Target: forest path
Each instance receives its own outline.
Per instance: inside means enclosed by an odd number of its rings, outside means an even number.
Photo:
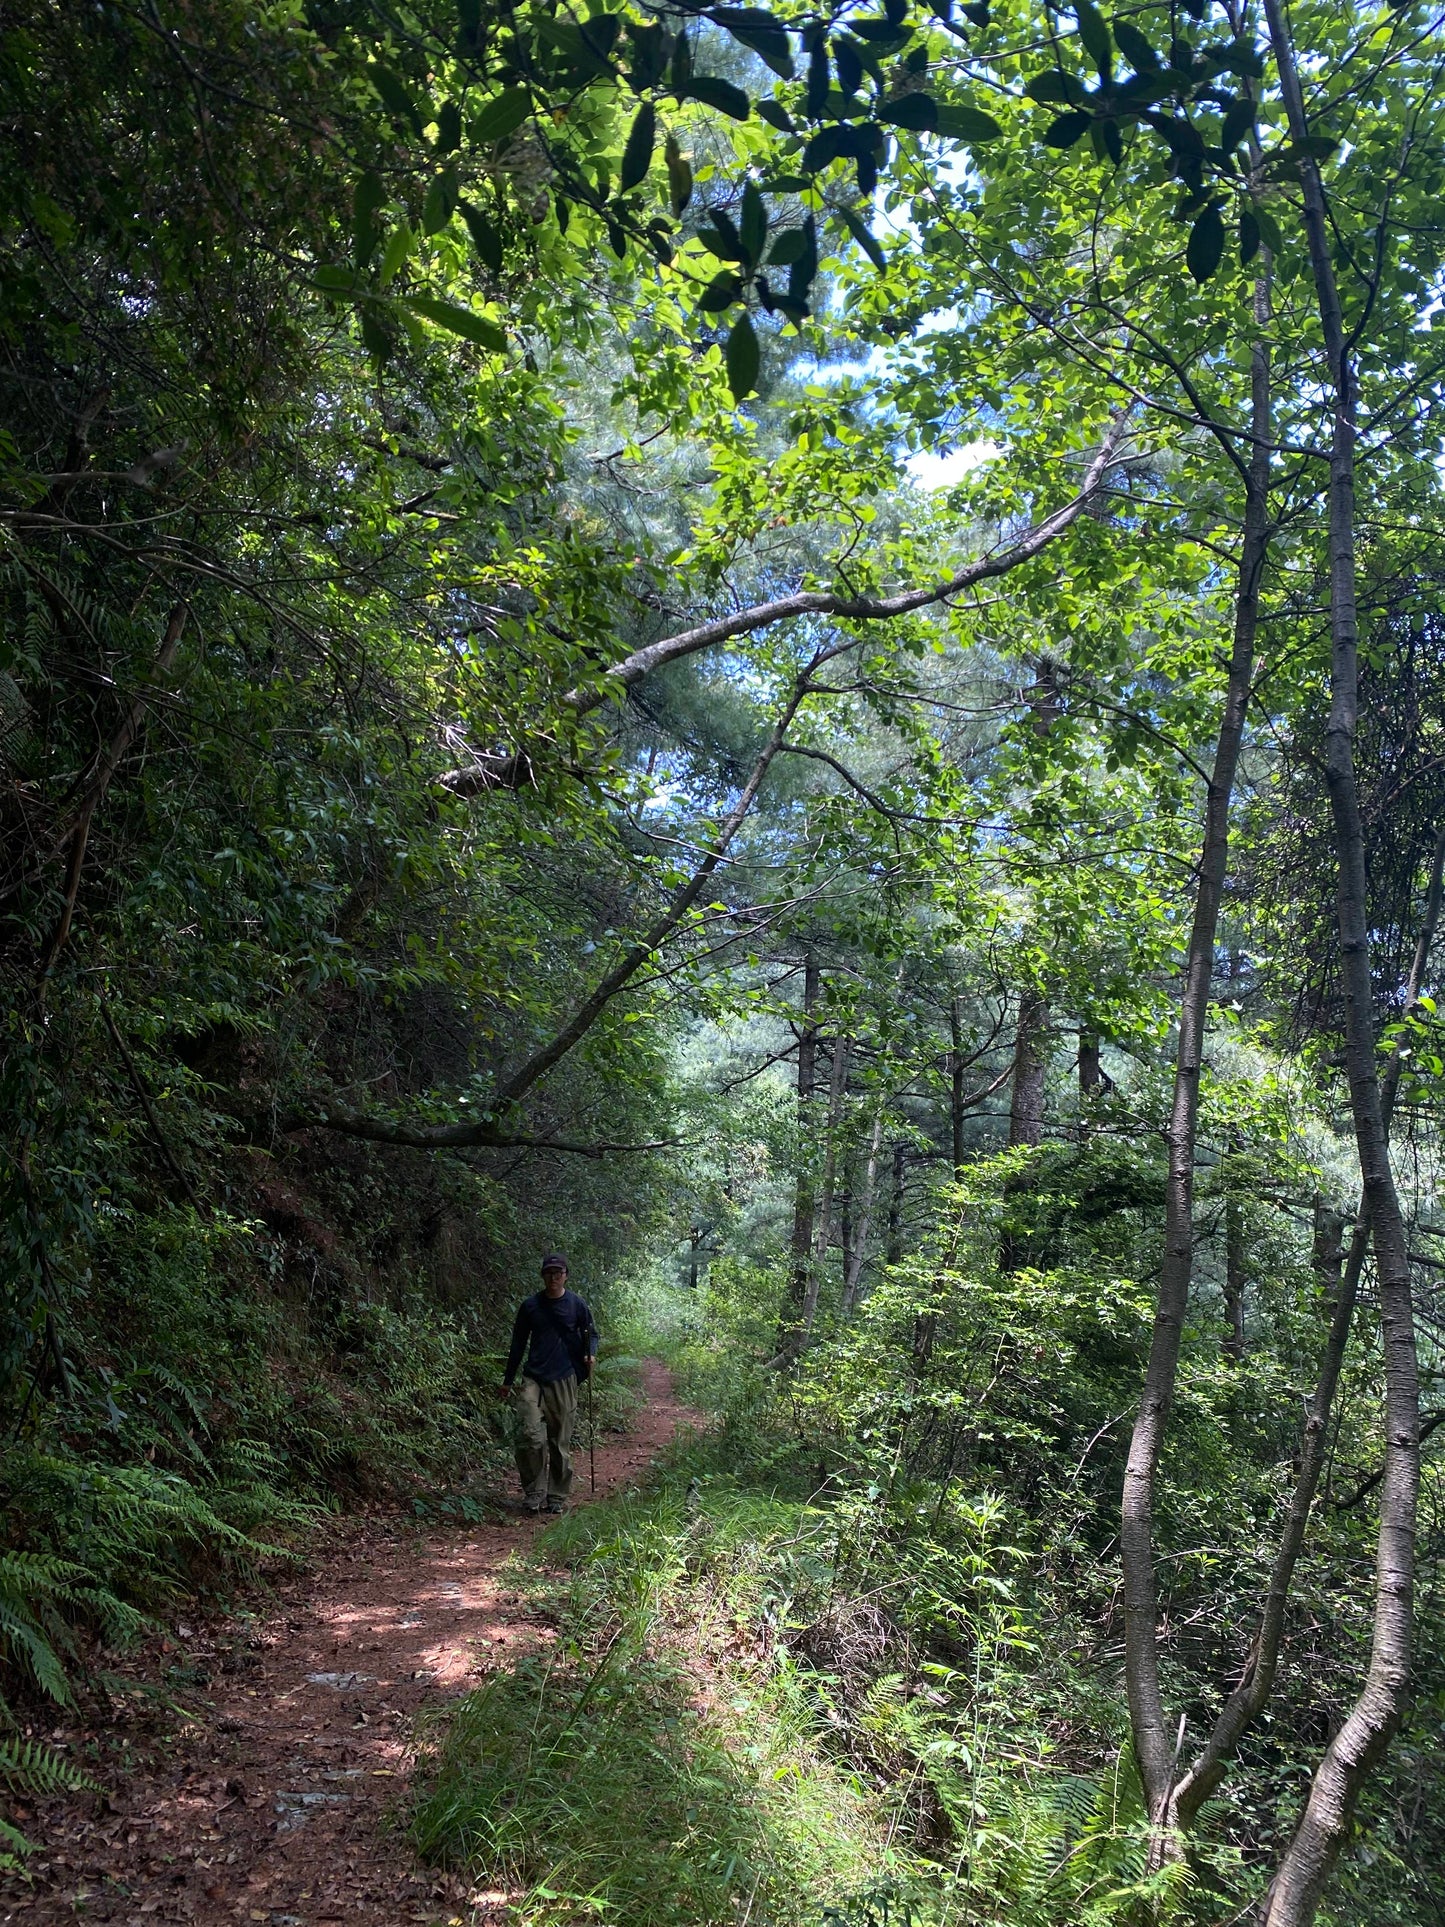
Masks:
[[[419,1525],[397,1514],[340,1522],[309,1571],[279,1588],[271,1608],[257,1621],[222,1620],[187,1632],[182,1659],[195,1684],[169,1684],[194,1717],[156,1739],[152,1714],[144,1760],[133,1774],[104,1773],[111,1797],[44,1803],[28,1830],[46,1845],[31,1864],[32,1885],[8,1881],[0,1901],[0,1922],[267,1923],[272,1927],[396,1927],[477,1919],[467,1881],[418,1866],[396,1824],[404,1808],[417,1717],[445,1706],[500,1665],[557,1637],[547,1612],[529,1605],[529,1553],[542,1523],[519,1512],[494,1523]],[[643,1367],[645,1398],[628,1433],[598,1440],[597,1495],[627,1487],[696,1413],[676,1402],[666,1368],[652,1360]],[[586,1445],[576,1456],[580,1500],[589,1498]],[[207,1674],[204,1701],[194,1691]]]

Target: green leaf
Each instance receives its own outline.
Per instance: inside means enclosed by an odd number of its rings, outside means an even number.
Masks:
[[[810,172],[819,172],[840,156],[848,145],[849,130],[836,124],[823,129],[809,141],[802,154],[802,167]]]
[[[337,265],[322,265],[317,268],[312,277],[313,285],[327,293],[340,293],[353,291],[357,285],[355,272],[351,269]]]
[[[1258,252],[1262,238],[1259,222],[1254,212],[1247,204],[1240,208],[1238,229],[1240,266],[1247,266]]]
[[[388,241],[378,268],[378,280],[383,287],[389,285],[414,249],[416,238],[408,223],[404,219]]]
[[[1136,72],[1141,74],[1157,71],[1163,63],[1143,33],[1130,20],[1116,17],[1111,23],[1114,40],[1122,54]]]
[[[768,266],[773,267],[788,266],[802,259],[807,250],[808,244],[804,230],[800,227],[784,228],[775,235],[768,257]]]
[[[387,199],[386,190],[377,172],[369,170],[358,179],[354,193],[354,252],[358,268],[366,268],[383,231],[378,216]]]
[[[471,203],[461,199],[459,208],[472,240],[476,253],[486,267],[494,274],[499,273],[503,262],[503,246],[501,236],[486,215]]]
[[[428,236],[438,233],[448,225],[457,202],[457,184],[454,170],[449,169],[433,179],[425,196],[421,219],[421,231]]]
[[[655,144],[656,122],[655,108],[651,102],[644,102],[639,108],[629,132],[622,157],[619,180],[619,193],[625,193],[645,180],[650,168]]]
[[[472,118],[469,129],[470,140],[476,145],[490,145],[505,138],[516,130],[531,112],[531,96],[524,87],[509,87],[484,105]]]
[[[759,117],[779,131],[789,135],[795,131],[794,124],[786,110],[775,99],[767,98],[754,103]]]
[[[448,99],[441,108],[438,115],[438,130],[436,145],[439,152],[448,153],[458,148],[461,141],[461,110],[457,102]]]
[[[1213,276],[1221,262],[1225,241],[1225,229],[1222,216],[1218,208],[1211,204],[1202,211],[1192,226],[1186,250],[1186,264],[1195,281],[1201,284]]]
[[[698,306],[701,312],[710,314],[722,312],[739,298],[743,290],[741,278],[731,269],[726,269],[717,274],[699,299]]]
[[[984,142],[1001,137],[1004,128],[989,114],[977,108],[959,103],[938,103],[936,131],[941,136],[970,143]]]
[[[935,131],[938,121],[938,105],[932,97],[923,93],[909,93],[880,105],[877,111],[880,121],[912,131],[928,133]]]
[[[1259,228],[1263,243],[1276,257],[1283,251],[1284,243],[1282,233],[1273,215],[1265,206],[1255,203],[1252,208],[1254,218]]]
[[[690,203],[693,191],[693,172],[688,159],[683,156],[674,135],[669,133],[665,142],[665,161],[669,179],[671,208],[674,216],[680,216]]]
[[[728,338],[725,357],[729,387],[734,401],[739,403],[755,389],[760,363],[760,349],[756,333],[750,316],[745,311],[734,324]]]
[[[836,36],[833,42],[833,60],[839,88],[845,99],[850,100],[856,95],[862,82],[864,71],[864,62],[859,44],[846,36]]]
[[[406,305],[444,329],[495,352],[504,351],[506,344],[505,334],[495,323],[469,309],[437,297],[423,294],[405,296]]]
[[[1073,110],[1056,117],[1044,134],[1044,144],[1059,149],[1069,149],[1082,137],[1089,127],[1092,117],[1087,111]]]
[[[1225,154],[1231,154],[1254,126],[1256,115],[1256,105],[1251,99],[1245,98],[1235,101],[1225,114],[1221,130],[1220,145]]]
[[[1077,77],[1063,72],[1056,67],[1042,71],[1027,82],[1024,89],[1026,97],[1042,104],[1079,106],[1088,98],[1087,89]]]
[[[839,214],[855,240],[880,272],[885,270],[887,265],[886,256],[877,240],[860,217],[849,209],[838,209]]]
[[[742,198],[739,233],[743,253],[750,263],[755,264],[761,260],[765,248],[768,226],[766,207],[762,196],[753,180],[745,181]]]
[[[708,16],[757,54],[776,74],[785,79],[793,78],[794,68],[787,30],[783,23],[764,9],[741,7],[714,7]]]
[[[1076,0],[1075,10],[1081,42],[1104,80],[1109,80],[1112,72],[1113,47],[1108,26],[1092,0]]]
[[[805,107],[808,117],[815,120],[821,117],[826,106],[830,85],[830,68],[828,47],[820,33],[815,40],[810,52],[805,95]]]
[[[408,122],[419,135],[421,130],[421,124],[415,100],[405,82],[391,68],[377,61],[368,68],[368,77],[384,105],[394,118]]]
[[[694,74],[685,86],[678,90],[682,98],[697,100],[737,120],[746,120],[751,112],[748,96],[734,84],[715,76]]]
[[[810,213],[805,219],[802,231],[804,239],[803,250],[791,264],[787,298],[790,317],[796,322],[799,316],[793,311],[806,308],[818,265],[817,252],[816,217]]]
[[[720,259],[730,262],[741,262],[744,252],[743,243],[737,228],[727,213],[719,208],[710,208],[708,212],[711,229],[700,229],[698,237],[706,247]]]

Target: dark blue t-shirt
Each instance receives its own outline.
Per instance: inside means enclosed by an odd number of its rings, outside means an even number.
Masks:
[[[511,1386],[526,1352],[525,1375],[542,1384],[556,1383],[577,1373],[583,1360],[597,1353],[597,1334],[588,1305],[568,1288],[559,1299],[549,1299],[543,1289],[525,1300],[517,1311],[503,1383]]]

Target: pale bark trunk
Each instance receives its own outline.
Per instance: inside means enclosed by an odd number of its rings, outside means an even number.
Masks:
[[[956,995],[950,1003],[950,1111],[952,1168],[955,1179],[961,1179],[964,1159],[964,1143],[963,1134],[965,1111],[964,1075],[965,1069],[962,1035],[960,1000]]]
[[[829,1089],[822,1185],[811,1264],[804,1290],[801,1343],[805,1346],[812,1334],[831,1235],[837,1158],[836,1154],[852,1047],[850,1038],[841,1036],[834,1039]]]
[[[881,1108],[873,1122],[858,1200],[858,1207],[847,1254],[842,1305],[842,1317],[849,1318],[859,1302],[863,1269],[866,1257],[883,1131]]]
[[[1381,1492],[1371,1653],[1363,1687],[1315,1773],[1304,1814],[1278,1869],[1267,1903],[1268,1927],[1305,1927],[1313,1920],[1328,1876],[1347,1831],[1361,1787],[1399,1725],[1409,1681],[1419,1463],[1418,1372],[1407,1239],[1391,1167],[1377,1070],[1363,833],[1354,765],[1354,741],[1358,708],[1358,640],[1355,575],[1354,474],[1357,429],[1355,376],[1333,269],[1325,196],[1317,165],[1308,153],[1309,127],[1293,49],[1279,0],[1266,0],[1266,15],[1292,138],[1300,152],[1305,228],[1334,396],[1329,499],[1329,554],[1332,666],[1325,769],[1338,857],[1337,909],[1345,1006],[1347,1074],[1362,1178],[1362,1220],[1367,1214],[1376,1255],[1385,1368],[1385,1466]]]
[[[1120,1534],[1126,1618],[1125,1672],[1133,1745],[1161,1852],[1169,1850],[1177,1744],[1164,1710],[1158,1654],[1158,1585],[1153,1542],[1154,1497],[1161,1449],[1175,1385],[1193,1258],[1193,1191],[1200,1078],[1218,921],[1227,864],[1230,804],[1252,680],[1260,585],[1268,544],[1270,381],[1268,349],[1258,336],[1251,357],[1251,442],[1231,654],[1224,706],[1207,794],[1199,876],[1179,1019],[1174,1088],[1166,1139],[1168,1157],[1165,1239],[1150,1354],[1125,1472]],[[1268,315],[1267,285],[1262,281],[1256,287],[1256,322],[1262,334]]]
[[[802,1019],[799,1031],[797,1093],[798,1164],[790,1245],[791,1261],[788,1310],[782,1340],[783,1350],[795,1349],[805,1309],[811,1261],[815,1213],[811,1135],[816,1079],[817,1032],[815,1014],[821,983],[821,970],[811,949],[805,957]]]
[[[1299,1445],[1299,1468],[1279,1548],[1271,1572],[1259,1627],[1240,1683],[1222,1709],[1207,1744],[1174,1793],[1176,1820],[1186,1827],[1223,1778],[1227,1761],[1241,1738],[1268,1702],[1277,1670],[1290,1587],[1325,1461],[1326,1431],[1356,1305],[1359,1281],[1369,1241],[1369,1220],[1362,1211],[1341,1273],[1338,1217],[1331,1213],[1316,1230],[1316,1261],[1332,1320]],[[1443,830],[1435,842],[1422,921],[1406,991],[1406,1012],[1417,1005],[1441,913],[1445,834]],[[1382,1124],[1388,1133],[1402,1069],[1398,1044],[1390,1055],[1381,1089]]]

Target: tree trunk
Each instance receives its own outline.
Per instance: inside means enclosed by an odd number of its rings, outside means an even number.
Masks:
[[[1120,1534],[1125,1600],[1125,1674],[1133,1743],[1160,1856],[1175,1850],[1170,1839],[1175,1822],[1173,1792],[1177,1743],[1164,1711],[1158,1653],[1158,1585],[1153,1546],[1153,1506],[1159,1460],[1176,1377],[1193,1257],[1193,1189],[1200,1077],[1218,920],[1226,871],[1231,797],[1252,682],[1260,585],[1268,544],[1270,381],[1268,350],[1262,335],[1268,324],[1268,288],[1262,277],[1255,290],[1256,339],[1251,365],[1251,450],[1245,469],[1245,508],[1236,596],[1234,629],[1224,706],[1206,799],[1204,833],[1179,1019],[1173,1094],[1167,1131],[1166,1232],[1149,1361],[1125,1471]]]
[[[1326,1431],[1356,1305],[1358,1286],[1369,1241],[1369,1221],[1362,1211],[1341,1276],[1338,1215],[1322,1213],[1316,1232],[1316,1257],[1331,1315],[1330,1329],[1299,1444],[1299,1470],[1266,1593],[1259,1628],[1241,1680],[1224,1705],[1203,1751],[1175,1791],[1174,1802],[1178,1821],[1186,1827],[1223,1778],[1226,1763],[1240,1739],[1268,1702],[1277,1670],[1287,1601],[1324,1463]],[[1441,912],[1442,873],[1445,869],[1445,833],[1443,829],[1435,843],[1423,917],[1404,1001],[1407,1012],[1417,1004]],[[1381,1091],[1382,1121],[1388,1133],[1403,1063],[1397,1043],[1387,1065]]]
[[[965,1069],[962,1036],[960,1000],[956,995],[950,1003],[950,1109],[952,1170],[955,1180],[961,1179],[964,1159],[963,1129],[965,1113],[964,1073]]]
[[[886,1253],[886,1263],[892,1267],[901,1261],[903,1232],[903,1210],[905,1199],[908,1148],[905,1142],[894,1145]]]
[[[815,1015],[821,983],[821,969],[811,947],[805,954],[802,1014],[798,1037],[797,1100],[797,1167],[790,1249],[789,1297],[780,1334],[780,1352],[791,1356],[797,1349],[806,1302],[814,1231],[815,1203],[812,1166],[812,1114],[816,1085],[817,1033]]]
[[[858,1200],[858,1206],[846,1257],[843,1297],[841,1310],[844,1320],[851,1316],[859,1301],[862,1272],[865,1261],[883,1130],[882,1108],[874,1117]]]
[[[1244,1313],[1244,1297],[1246,1278],[1243,1213],[1236,1197],[1231,1194],[1226,1199],[1225,1212],[1226,1234],[1226,1256],[1225,1301],[1227,1329],[1223,1347],[1225,1356],[1237,1367],[1245,1358]]]
[[[1022,993],[1014,1053],[1010,1121],[1008,1141],[1010,1147],[1039,1145],[1043,1134],[1045,1081],[1049,1012],[1047,1003],[1036,990],[1027,989]]]
[[[836,1169],[836,1154],[852,1047],[850,1038],[842,1036],[834,1039],[825,1132],[824,1170],[811,1265],[806,1279],[802,1310],[801,1345],[806,1345],[813,1331],[831,1233]]]
[[[1385,1365],[1385,1468],[1381,1488],[1375,1604],[1370,1658],[1362,1690],[1316,1770],[1304,1814],[1276,1874],[1265,1912],[1269,1927],[1305,1927],[1312,1921],[1365,1779],[1389,1743],[1402,1715],[1409,1680],[1419,1462],[1418,1375],[1408,1248],[1390,1161],[1377,1068],[1364,842],[1354,764],[1354,740],[1358,709],[1358,642],[1355,573],[1354,476],[1356,441],[1355,377],[1333,270],[1326,202],[1317,164],[1308,152],[1309,129],[1300,82],[1280,0],[1266,0],[1266,14],[1302,185],[1306,234],[1334,397],[1329,499],[1329,556],[1332,668],[1325,768],[1338,860],[1337,910],[1345,1007],[1347,1073],[1362,1180],[1362,1215],[1368,1215],[1375,1251]]]

